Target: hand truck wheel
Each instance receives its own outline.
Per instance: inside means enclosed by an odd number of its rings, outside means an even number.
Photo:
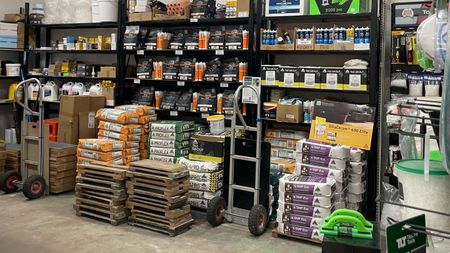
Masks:
[[[213,227],[218,226],[222,224],[224,220],[225,216],[224,218],[226,207],[226,202],[224,198],[219,196],[218,196],[216,197],[215,197],[209,202],[207,212],[207,220]]]
[[[16,172],[18,171],[11,170],[9,171],[8,171],[0,177],[0,190],[1,190],[6,193],[12,193],[17,191],[18,190],[18,186],[17,186],[12,182],[17,181],[21,181],[22,179],[20,173]]]
[[[266,208],[262,205],[259,204],[254,206],[251,208],[248,219],[248,226],[249,230],[253,235],[258,236],[264,233],[267,223],[267,213]]]
[[[45,178],[39,175],[34,175],[32,176],[27,178],[24,183],[23,188],[23,193],[27,198],[31,200],[39,198],[43,196],[45,192],[46,186]]]

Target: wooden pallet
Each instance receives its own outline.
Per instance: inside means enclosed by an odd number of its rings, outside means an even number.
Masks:
[[[76,215],[79,216],[83,216],[100,220],[109,222],[112,225],[116,226],[126,222],[127,220],[126,214],[122,215],[112,215],[112,214],[101,211],[94,210],[75,205],[74,207],[76,211]]]
[[[309,242],[317,244],[322,244],[322,242],[321,241],[312,239],[306,238],[290,235],[285,234],[281,233],[275,228],[273,229],[272,230],[272,237],[277,238],[285,238],[295,240],[297,240]]]
[[[183,224],[188,221],[192,220],[191,214],[187,214],[183,216],[179,217],[175,219],[169,219],[163,216],[157,215],[152,213],[148,213],[143,211],[137,210],[133,210],[130,215],[129,218],[136,220],[140,219],[147,222],[148,225],[163,226],[163,228],[174,228]]]
[[[112,205],[111,203],[113,202],[105,202],[94,199],[83,198],[81,197],[76,197],[75,200],[75,204],[79,206],[82,206],[87,208],[91,207],[92,208],[96,208],[114,213],[114,214],[125,213],[126,209],[125,206],[125,202],[122,202],[123,203],[116,205]],[[116,202],[116,203],[120,203],[121,202]]]
[[[69,170],[60,172],[58,171],[52,171],[51,167],[50,170],[50,178],[55,178],[55,179],[67,177],[71,176],[71,177],[75,178],[77,174],[76,169]]]
[[[128,224],[132,226],[140,227],[146,229],[158,232],[169,235],[169,236],[173,237],[183,233],[187,231],[193,223],[194,222],[192,219],[184,223],[177,227],[168,229],[166,228],[162,228],[161,226],[157,226],[146,224],[149,223],[145,220],[133,218],[130,218]]]
[[[101,196],[91,194],[84,192],[76,192],[75,197],[87,200],[95,201],[100,203],[106,206],[118,206],[120,205],[125,206],[126,202],[126,199],[112,199]]]
[[[172,209],[167,209],[158,207],[150,204],[146,204],[132,201],[127,201],[125,206],[131,210],[132,214],[134,210],[138,210],[149,214],[153,214],[168,218],[169,219],[175,219],[183,216],[190,213],[190,207],[189,205],[185,205],[181,207]]]
[[[145,194],[141,194],[140,191],[128,191],[133,193],[129,195],[129,200],[130,200],[143,203],[149,203],[162,207],[166,207],[170,210],[170,207],[181,206],[185,204],[189,197],[189,193],[187,193],[183,195],[179,195],[171,197],[167,197],[163,195],[158,194],[154,194],[150,195],[149,192],[142,192]]]
[[[91,164],[86,164],[88,165],[78,165],[77,169],[78,173],[79,176],[88,177],[104,180],[117,181],[125,181],[127,177],[126,176],[126,170],[121,168],[119,168],[112,166],[107,166]]]
[[[170,179],[176,179],[185,177],[189,175],[189,171],[185,168],[187,167],[177,164],[170,164],[162,162],[155,161],[149,160],[143,160],[131,163],[130,171],[129,175],[133,176],[133,172],[145,174],[149,177],[151,176],[156,177]]]
[[[89,184],[83,183],[77,183],[75,189],[78,191],[83,191],[88,193],[92,193],[93,192],[102,194],[102,196],[111,198],[112,199],[122,199],[127,197],[127,194],[125,189],[115,189],[104,187]]]
[[[98,198],[107,199],[114,202],[114,201],[117,202],[125,201],[127,200],[127,196],[126,194],[122,195],[116,195],[106,192],[101,192],[93,190],[87,189],[79,189],[75,188],[75,195],[78,196],[87,196],[93,198]]]
[[[81,176],[77,176],[76,178],[76,182],[79,183],[83,183],[96,186],[103,187],[120,190],[123,189],[125,189],[125,181],[112,181],[100,179],[93,178]]]
[[[189,175],[176,179],[170,179],[158,176],[154,176],[143,173],[129,172],[127,174],[132,176],[129,176],[129,181],[133,183],[143,183],[160,186],[167,187],[175,187],[181,184],[188,184],[189,182]]]
[[[166,197],[173,197],[178,195],[182,195],[188,192],[189,190],[189,183],[187,180],[186,183],[171,187],[167,187],[137,182],[134,183],[129,181],[128,180],[127,185],[128,192],[132,192],[136,191],[140,192],[144,195],[146,191],[150,194],[157,194],[162,195]]]

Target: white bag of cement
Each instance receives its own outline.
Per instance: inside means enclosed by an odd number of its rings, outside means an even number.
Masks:
[[[320,207],[316,207],[312,206],[295,204],[287,203],[284,202],[279,200],[278,203],[279,204],[278,211],[280,211],[283,213],[300,215],[314,217],[324,218],[328,216],[335,210],[334,206],[328,208]]]
[[[350,184],[351,183],[360,183],[364,181],[365,181],[366,177],[366,174],[364,173],[360,174],[350,173],[348,179]]]
[[[338,201],[334,203],[335,209],[345,209],[347,205],[348,204],[344,201]]]
[[[350,153],[350,161],[353,162],[360,162],[366,159],[366,152],[360,149],[355,148],[351,148]]]
[[[320,228],[320,224],[323,222],[323,218],[312,217],[308,216],[298,215],[294,214],[284,213],[278,210],[277,211],[277,222],[283,224],[289,224],[304,227],[309,227],[313,228],[318,229]]]
[[[306,239],[310,239],[322,241],[323,239],[323,234],[321,234],[319,229],[298,226],[296,225],[288,224],[278,223],[278,227],[277,229],[279,233],[292,236],[306,238]]]
[[[189,171],[202,172],[210,172],[208,173],[214,172],[220,170],[220,167],[218,163],[215,163],[203,161],[195,161],[184,158],[181,158],[179,162],[181,164],[185,165]]]
[[[332,169],[330,168],[301,163],[297,163],[296,165],[295,174],[298,175],[310,176],[329,177],[334,179],[338,182],[343,183],[344,181],[347,177],[347,173],[345,169],[344,170]]]
[[[279,191],[289,192],[308,195],[321,196],[331,196],[335,191],[336,180],[330,178],[326,178],[314,176],[304,176],[292,174],[286,174],[278,181],[280,182],[279,187]]]
[[[347,199],[349,203],[360,203],[364,201],[365,199],[365,193],[359,194],[348,193],[347,195]]]
[[[308,164],[313,165],[330,168],[334,169],[345,170],[347,167],[348,161],[346,160],[315,155],[311,154],[303,153],[296,151],[295,154],[295,159],[300,163]]]
[[[350,155],[350,148],[345,146],[337,145],[326,144],[306,139],[298,141],[296,147],[296,151],[308,154],[312,154],[314,155],[334,158],[341,159],[348,159]]]
[[[350,173],[360,174],[365,173],[367,163],[365,161],[363,162],[350,162],[350,166],[349,169]]]
[[[299,194],[280,191],[279,194],[279,200],[288,203],[304,205],[320,207],[329,208],[333,205],[334,199],[334,195],[328,197],[316,196]]]
[[[348,193],[357,194],[361,194],[365,192],[366,190],[366,181],[359,183],[348,183]]]

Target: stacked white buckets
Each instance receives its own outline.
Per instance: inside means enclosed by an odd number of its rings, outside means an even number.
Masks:
[[[92,22],[96,23],[101,22],[116,22],[118,18],[118,0],[92,0]]]
[[[450,177],[440,161],[430,161],[429,181],[426,181],[424,175],[424,160],[418,160],[406,159],[397,162],[394,173],[398,178],[401,203],[407,205],[440,212],[445,213],[450,213]],[[431,213],[425,211],[426,219],[426,226],[429,227],[446,231],[450,231],[450,217]],[[402,219],[404,220],[424,213],[425,212],[407,208],[401,208]]]

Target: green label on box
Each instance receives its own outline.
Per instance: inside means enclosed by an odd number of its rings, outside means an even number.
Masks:
[[[425,214],[397,223],[387,228],[387,243],[388,253],[408,253],[412,252],[417,253],[426,253],[426,242],[427,244],[426,234],[405,229],[409,226],[416,225],[421,227],[425,227]],[[415,228],[415,230],[420,230],[419,228]]]
[[[360,13],[360,4],[361,0],[310,0],[310,15],[332,14],[336,14],[351,13],[351,14]]]

